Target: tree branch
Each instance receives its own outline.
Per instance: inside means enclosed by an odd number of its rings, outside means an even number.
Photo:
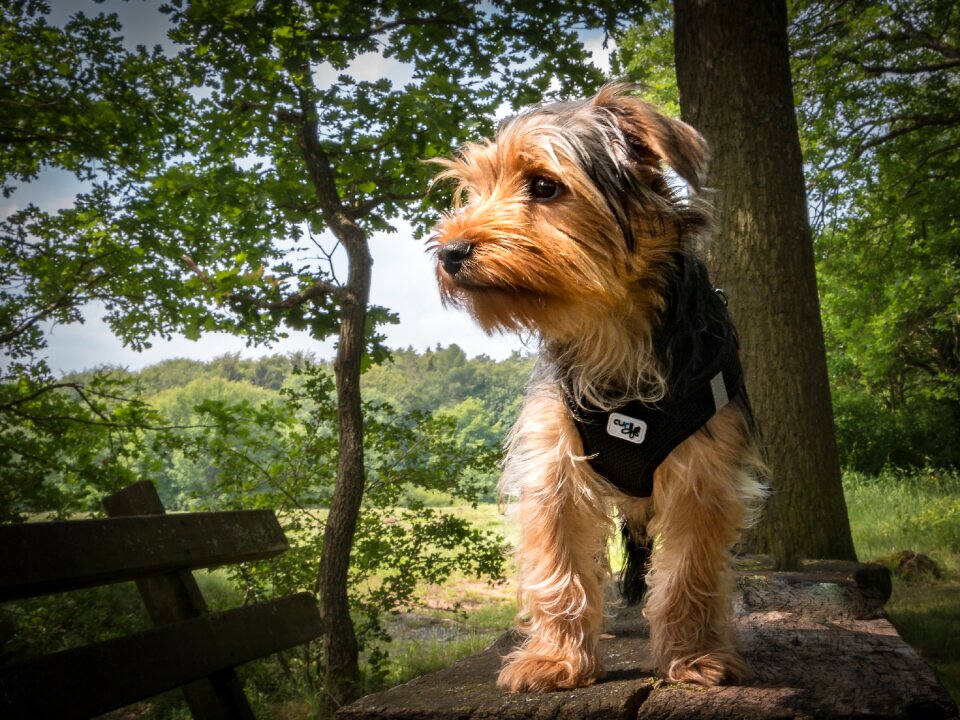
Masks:
[[[411,17],[401,18],[372,27],[362,32],[352,33],[320,33],[313,36],[317,41],[344,42],[354,43],[372,39],[390,30],[406,26],[423,26],[433,24],[445,25],[462,28],[468,27],[467,23],[458,17],[444,18],[440,14],[427,17]]]
[[[76,390],[79,386],[79,383],[66,382],[61,383],[51,383],[40,387],[27,395],[16,398],[6,402],[0,403],[0,409],[12,409],[16,406],[30,401],[48,392],[58,389],[72,389]]]
[[[22,411],[15,407],[11,407],[6,410],[16,416],[40,425],[53,422],[71,422],[83,425],[99,427],[110,429],[141,430],[147,430],[158,431],[178,429],[205,429],[211,427],[207,425],[155,425],[132,422],[118,422],[105,419],[93,419],[81,417],[74,415],[39,415]],[[101,414],[97,413],[98,417],[104,418]]]
[[[346,289],[342,286],[333,284],[323,280],[317,280],[306,288],[286,296],[280,300],[268,301],[256,297],[248,293],[225,293],[221,296],[229,303],[246,305],[266,310],[289,309],[303,305],[311,301],[326,295],[342,298],[346,293]],[[201,280],[211,293],[218,294],[217,285],[203,269],[187,254],[180,257],[190,270]]]
[[[0,334],[0,346],[7,344],[21,335],[42,321],[47,319],[53,311],[69,306],[74,297],[65,294],[64,296],[42,308],[32,316],[25,318],[17,325],[4,333]]]
[[[853,159],[858,159],[868,150],[898,137],[929,127],[939,127],[960,124],[960,112],[955,113],[944,113],[928,115],[906,115],[894,116],[891,120],[913,120],[912,124],[895,128],[879,136],[859,144],[852,154]]]
[[[356,219],[344,204],[336,185],[335,175],[328,154],[319,139],[318,128],[318,119],[319,115],[315,100],[311,98],[308,89],[314,86],[309,62],[304,62],[301,68],[301,81],[298,87],[298,93],[302,116],[302,121],[298,135],[298,142],[320,205],[322,216],[327,225],[337,238],[346,248],[349,256],[354,252],[368,252],[366,248],[366,235],[362,228],[356,223]],[[352,292],[349,281],[346,287]]]
[[[281,110],[276,113],[278,119],[284,122],[298,125],[303,122],[304,119],[301,113],[298,113],[286,110]]]
[[[915,40],[922,46],[935,51],[949,58],[960,59],[960,49],[952,45],[943,42],[925,30],[919,29],[907,18],[898,13],[894,16],[904,29],[904,33],[911,39]]]
[[[375,196],[361,202],[359,201],[355,203],[350,207],[351,215],[358,219],[366,216],[381,205],[387,202],[406,202],[424,198],[424,193],[386,193],[382,195]]]
[[[858,65],[866,72],[874,74],[887,74],[910,75],[940,71],[960,66],[960,58],[947,60],[942,63],[918,65],[907,67],[903,67],[883,65],[871,65],[848,56],[843,58]]]
[[[40,322],[48,319],[55,311],[77,305],[85,299],[89,300],[97,294],[97,286],[108,278],[105,272],[87,274],[87,268],[94,265],[113,253],[102,253],[101,255],[82,261],[75,273],[75,284],[67,289],[61,296],[36,310],[32,315],[22,318],[17,325],[0,334],[0,346],[7,344],[29,330]],[[18,243],[27,247],[27,243]],[[85,273],[86,277],[80,278]]]
[[[42,385],[25,395],[0,403],[0,410],[37,423],[45,423],[59,421],[75,422],[80,424],[112,428],[159,430],[186,429],[200,429],[212,426],[202,424],[178,425],[156,425],[132,422],[117,422],[112,420],[91,400],[90,395],[100,398],[128,403],[137,400],[126,397],[96,391],[78,382],[53,382]],[[50,392],[64,390],[73,390],[97,419],[93,419],[72,415],[35,414],[21,410],[18,406],[28,403]]]

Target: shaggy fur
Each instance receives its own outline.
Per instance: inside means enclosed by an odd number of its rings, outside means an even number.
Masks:
[[[656,471],[653,498],[631,498],[591,469],[570,406],[613,409],[635,398],[651,404],[682,392],[701,361],[704,333],[718,304],[705,301],[712,288],[696,250],[711,225],[708,211],[694,198],[683,197],[670,186],[662,165],[669,165],[697,194],[705,173],[708,148],[692,127],[663,116],[621,84],[607,86],[589,101],[539,106],[502,123],[494,140],[463,146],[455,159],[443,160],[439,177],[456,182],[453,209],[442,218],[432,239],[440,291],[445,303],[464,308],[487,330],[531,330],[540,338],[540,358],[519,419],[508,438],[501,492],[519,497],[520,626],[526,641],[506,659],[498,683],[513,691],[567,689],[591,683],[598,674],[597,649],[603,618],[603,593],[609,573],[605,544],[619,513],[629,557],[622,581],[627,600],[637,601],[645,594],[655,664],[667,679],[711,685],[743,678],[747,670],[735,649],[731,626],[731,548],[764,496],[756,474],[761,466],[743,393],[674,450]]]

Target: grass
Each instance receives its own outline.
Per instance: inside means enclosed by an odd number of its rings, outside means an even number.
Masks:
[[[487,647],[512,626],[516,608],[516,587],[511,578],[513,573],[507,570],[505,579],[493,582],[479,580],[456,573],[441,585],[421,585],[418,589],[419,604],[395,615],[388,620],[387,629],[393,640],[377,649],[387,652],[389,657],[381,676],[368,679],[367,690],[371,692],[406,682],[420,675],[446,667]],[[477,528],[494,532],[505,537],[509,545],[517,540],[516,525],[506,520],[495,503],[481,503],[476,506],[460,504],[438,509],[469,521]]]
[[[909,549],[920,551],[930,556],[950,574],[960,574],[960,473],[929,469],[910,474],[897,471],[887,471],[876,477],[847,472],[844,477],[844,486],[851,526],[858,555],[862,560],[882,558],[900,550]]]
[[[405,682],[417,676],[443,668],[487,648],[512,624],[515,612],[514,589],[508,582],[489,585],[459,576],[440,588],[427,588],[425,592],[426,604],[407,613],[396,615],[388,625],[393,639],[388,647],[390,659],[385,677],[377,684],[388,687]],[[456,605],[447,605],[442,599],[459,589],[462,593]]]
[[[930,576],[910,581],[894,573],[893,594],[886,607],[889,617],[904,639],[935,668],[954,700],[960,703],[960,559],[960,472],[928,469],[909,474],[890,470],[876,477],[845,473],[844,486],[851,526],[858,555],[862,561],[885,562],[898,551],[911,550],[925,554],[936,562],[942,573],[940,579]]]

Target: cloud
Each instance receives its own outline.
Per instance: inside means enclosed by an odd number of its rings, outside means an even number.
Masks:
[[[158,337],[151,339],[154,346],[140,353],[124,346],[102,320],[103,307],[97,303],[92,303],[83,309],[86,320],[83,324],[59,325],[47,329],[48,344],[47,361],[54,374],[64,374],[106,365],[124,367],[133,371],[167,359],[184,358],[205,361],[227,353],[239,353],[245,357],[255,357],[273,352],[310,351],[322,357],[331,355],[332,343],[325,347],[305,335],[287,340],[273,348],[247,348],[243,338],[225,334],[210,334],[195,342],[178,335],[169,340]]]
[[[374,82],[387,77],[395,86],[401,86],[413,80],[413,66],[388,58],[374,52],[369,52],[357,56],[348,67],[342,70],[338,70],[328,63],[321,63],[314,72],[314,77],[319,87],[336,85],[339,75],[343,74],[348,75],[358,82]]]
[[[412,229],[407,224],[398,224],[398,231],[392,234],[378,233],[371,236],[370,245],[374,260],[370,301],[400,314],[400,324],[380,328],[387,338],[386,344],[393,348],[413,347],[421,351],[439,345],[458,344],[469,356],[484,355],[497,359],[509,357],[512,352],[532,352],[537,349],[511,334],[486,335],[464,311],[442,307],[436,285],[432,257],[425,253],[422,241],[414,238]],[[335,340],[317,341],[304,332],[291,332],[290,337],[270,346],[248,346],[243,338],[223,333],[203,335],[197,342],[178,335],[169,340],[157,336],[151,339],[152,347],[140,353],[123,346],[102,319],[106,310],[98,303],[91,303],[84,308],[85,323],[47,327],[49,365],[55,373],[67,373],[104,365],[116,365],[135,370],[167,359],[186,358],[205,361],[227,353],[239,353],[244,357],[256,357],[272,353],[311,352],[322,358],[333,358]]]
[[[49,16],[51,24],[61,25],[78,12],[82,12],[89,17],[101,14],[116,14],[123,27],[123,42],[125,47],[132,49],[139,45],[145,45],[148,49],[160,44],[167,52],[177,47],[166,37],[169,25],[166,15],[159,13],[160,4],[149,0],[49,0],[51,12]]]
[[[486,335],[465,312],[452,308],[444,308],[441,304],[435,278],[433,257],[425,252],[423,241],[414,238],[409,224],[397,223],[398,232],[391,234],[375,234],[371,239],[370,245],[374,261],[371,294],[371,301],[397,312],[400,317],[400,325],[384,328],[391,347],[405,347],[409,345],[421,350],[438,344],[445,345],[456,343],[469,355],[485,354],[498,359],[507,357],[514,351],[526,351],[522,341],[514,335]]]

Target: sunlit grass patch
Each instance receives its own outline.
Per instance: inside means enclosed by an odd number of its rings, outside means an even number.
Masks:
[[[515,584],[506,580],[491,582],[466,577],[458,573],[442,585],[428,585],[418,588],[419,605],[391,615],[386,627],[392,639],[378,649],[389,655],[381,678],[371,678],[367,690],[373,691],[405,682],[420,675],[440,669],[487,648],[512,625],[515,612]]]
[[[911,473],[894,470],[883,471],[878,477],[849,472],[844,475],[844,487],[856,549],[861,560],[874,560],[901,550],[910,549],[929,555],[949,574],[960,574],[960,472],[946,470],[926,469]]]
[[[852,531],[858,556],[863,561],[882,561],[905,549],[925,554],[935,561],[943,575],[940,579],[907,580],[894,574],[894,593],[886,606],[887,612],[903,638],[921,654],[938,672],[954,699],[960,702],[960,608],[960,472],[927,469],[911,473],[889,470],[875,477],[849,472],[843,478]]]

